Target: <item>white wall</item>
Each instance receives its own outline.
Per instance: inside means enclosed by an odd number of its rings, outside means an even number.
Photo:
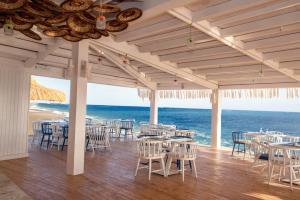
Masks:
[[[28,72],[26,72],[23,66],[23,62],[1,58],[0,59],[0,160],[12,159],[17,158],[28,156],[27,133],[28,108],[29,106],[30,80],[30,76]]]

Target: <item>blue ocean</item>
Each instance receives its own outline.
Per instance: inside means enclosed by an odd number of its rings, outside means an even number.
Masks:
[[[231,146],[231,132],[236,130],[249,131],[259,131],[260,129],[272,131],[279,131],[294,135],[300,136],[300,113],[284,112],[249,111],[223,110],[222,115],[222,146]],[[196,131],[196,140],[203,144],[210,144],[210,139],[211,109],[197,109],[175,108],[159,108],[159,123],[176,125],[180,129],[190,129]],[[140,122],[149,120],[149,107],[117,106],[89,105],[87,107],[87,115],[100,120],[105,119],[135,119],[135,128],[137,130]],[[62,104],[37,103],[33,105],[36,108],[64,112],[68,112],[70,105]]]

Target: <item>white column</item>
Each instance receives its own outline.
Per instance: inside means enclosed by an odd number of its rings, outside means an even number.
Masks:
[[[70,93],[69,130],[68,141],[67,164],[67,174],[72,175],[76,175],[84,173],[84,164],[85,142],[85,121],[86,109],[87,87],[87,83],[88,65],[87,67],[88,59],[88,54],[89,46],[88,40],[84,40],[77,43],[73,43],[72,51],[72,55],[73,67],[71,73],[71,89]]]
[[[222,111],[221,104],[221,95],[219,89],[216,89],[212,91],[211,101],[212,105],[211,118],[211,145],[212,147],[217,149],[221,147],[221,115]]]
[[[156,90],[151,90],[150,101],[150,121],[149,119],[150,124],[157,124],[158,122],[158,91]]]

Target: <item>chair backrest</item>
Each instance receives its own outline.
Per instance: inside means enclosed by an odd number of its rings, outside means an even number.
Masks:
[[[296,136],[289,136],[291,135],[287,136],[289,135],[282,137],[282,142],[300,142],[300,137]]]
[[[147,123],[140,123],[140,133],[144,135],[148,134],[149,132],[149,124]]]
[[[199,144],[195,142],[178,142],[175,147],[175,155],[177,158],[189,160],[195,159],[197,157],[197,153],[199,149]]]
[[[42,133],[45,135],[52,135],[53,131],[52,130],[51,123],[47,122],[43,122],[41,125],[42,129]]]
[[[120,128],[127,129],[132,129],[133,127],[133,125],[134,121],[132,120],[122,120],[120,123]]]
[[[58,136],[63,134],[63,129],[61,125],[62,124],[57,123],[53,123],[52,125],[51,123],[52,133],[53,135]]]
[[[68,138],[68,136],[69,126],[63,126],[62,128],[63,136],[64,138]]]
[[[40,121],[33,121],[32,123],[32,127],[33,133],[35,133],[39,131],[42,131],[42,125],[41,127],[42,122]]]
[[[232,134],[232,141],[235,142],[239,142],[239,141],[244,139],[243,134],[243,132],[241,131],[233,131]]]
[[[137,141],[137,148],[139,156],[145,158],[159,158],[163,156],[164,155],[163,148],[162,149],[163,142],[162,141],[148,140],[139,140],[141,141]]]
[[[282,142],[283,137],[281,135],[273,134],[269,134],[265,136],[266,141],[272,143],[277,143]]]
[[[252,145],[251,146],[253,153],[254,151],[254,156],[258,157],[263,154],[269,154],[270,147],[269,146],[267,143],[259,141],[254,139],[254,140],[251,141]]]
[[[193,137],[195,133],[193,132],[195,131],[187,130],[176,130],[175,132],[175,136],[180,136]]]
[[[107,129],[107,127],[105,126],[93,126],[89,128],[88,135],[90,139],[93,144],[98,144],[102,142],[103,143],[107,142],[109,139],[109,135]]]

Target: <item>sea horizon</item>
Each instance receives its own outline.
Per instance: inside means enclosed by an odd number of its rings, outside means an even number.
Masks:
[[[222,146],[229,147],[232,145],[231,134],[232,131],[258,131],[262,129],[266,131],[279,131],[291,135],[300,136],[300,112],[266,111],[240,110],[228,110],[224,109],[222,112]],[[158,123],[169,124],[176,125],[178,129],[189,129],[195,131],[195,137],[198,142],[209,145],[211,141],[210,129],[211,121],[211,109],[191,108],[183,108],[159,107],[158,114]],[[150,108],[143,106],[132,106],[98,105],[87,105],[87,116],[100,120],[127,119],[135,119],[134,129],[138,132],[140,122],[148,122],[149,120]],[[65,113],[68,113],[69,109],[69,104],[45,103],[33,103],[30,108],[48,110]]]

